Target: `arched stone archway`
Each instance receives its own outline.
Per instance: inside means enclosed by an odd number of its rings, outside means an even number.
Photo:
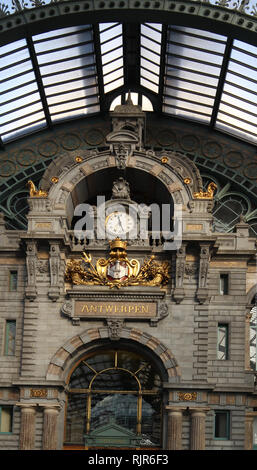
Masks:
[[[82,353],[84,354],[88,346],[94,342],[101,346],[101,341],[109,337],[108,327],[100,327],[87,329],[83,332],[70,338],[66,343],[61,346],[51,360],[48,367],[46,375],[46,380],[65,380],[71,368],[74,363]],[[175,358],[168,347],[158,339],[138,329],[134,328],[123,327],[120,333],[120,339],[129,340],[143,347],[151,353],[157,356],[160,361],[163,368],[166,372],[167,380],[178,382],[181,374],[180,369]]]

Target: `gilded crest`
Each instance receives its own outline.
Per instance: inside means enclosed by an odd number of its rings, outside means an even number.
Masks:
[[[135,285],[154,286],[163,286],[167,284],[169,280],[169,262],[157,262],[153,255],[140,266],[140,262],[135,259],[128,260],[126,248],[128,243],[117,238],[110,242],[110,255],[108,259],[102,258],[98,259],[94,266],[92,262],[92,257],[84,252],[82,260],[72,260],[67,263],[65,275],[66,281],[76,285],[105,285],[111,288],[116,287],[118,288]]]

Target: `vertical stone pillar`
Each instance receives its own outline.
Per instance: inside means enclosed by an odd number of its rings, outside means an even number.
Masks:
[[[20,450],[30,450],[34,449],[35,437],[35,419],[36,405],[30,404],[19,404],[17,405],[21,407],[21,415],[20,438]]]
[[[57,447],[57,422],[59,411],[59,405],[48,405],[44,406],[44,412],[43,435],[43,450],[55,450]]]
[[[205,448],[205,419],[206,413],[209,409],[198,408],[200,409],[196,408],[194,409],[190,409],[191,415],[191,425],[190,446],[191,450],[204,450]]]
[[[183,410],[179,408],[173,408],[167,407],[168,413],[168,428],[167,449],[170,450],[181,450],[182,448],[182,416]]]
[[[245,420],[245,450],[252,450],[253,448],[254,439],[253,438],[253,424],[254,418],[257,418],[257,412],[255,411],[250,411],[246,413]]]

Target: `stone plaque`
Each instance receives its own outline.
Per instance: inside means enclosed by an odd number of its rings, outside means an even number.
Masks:
[[[187,224],[186,226],[186,230],[191,231],[199,231],[203,230],[203,225],[201,224]]]
[[[156,302],[129,302],[101,301],[75,301],[75,316],[80,318],[85,317],[91,317],[95,315],[97,317],[115,317],[136,318],[140,317],[153,318],[157,315],[157,307]]]
[[[51,230],[52,228],[52,223],[50,222],[39,222],[35,223],[34,229],[47,230]]]

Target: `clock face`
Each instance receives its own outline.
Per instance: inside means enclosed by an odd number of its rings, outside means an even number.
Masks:
[[[107,235],[112,235],[116,237],[124,236],[125,235],[132,230],[135,224],[134,221],[133,217],[129,214],[125,212],[120,212],[116,211],[108,215],[106,219],[105,224]]]

